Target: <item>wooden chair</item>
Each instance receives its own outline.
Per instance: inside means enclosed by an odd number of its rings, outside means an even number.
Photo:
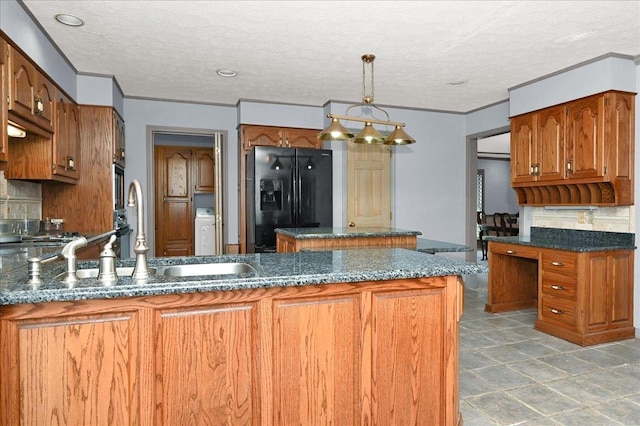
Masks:
[[[480,229],[478,235],[482,252],[482,260],[487,260],[488,242],[482,238],[485,234],[485,230]],[[486,224],[486,214],[483,210],[477,213],[477,225]]]
[[[515,231],[512,224],[511,215],[508,213],[494,213],[494,223],[497,229],[497,236],[510,236],[517,235]]]

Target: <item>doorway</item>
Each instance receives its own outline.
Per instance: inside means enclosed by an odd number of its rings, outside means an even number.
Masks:
[[[347,223],[349,227],[382,227],[387,228],[391,226],[391,160],[392,152],[391,148],[385,145],[379,145],[357,144],[353,142],[348,142],[347,167]]]
[[[466,245],[470,247],[477,247],[478,241],[478,169],[484,169],[486,166],[479,166],[481,157],[486,157],[493,154],[483,152],[489,150],[493,151],[494,147],[487,148],[487,144],[481,144],[481,150],[477,141],[498,135],[509,135],[509,126],[467,136],[466,165],[467,174],[466,185],[467,194],[466,207],[467,212],[466,219]],[[465,259],[471,262],[477,262],[477,251],[467,252]],[[481,194],[484,207],[486,213],[487,205],[487,194],[485,190],[485,193]],[[507,152],[503,145],[495,150],[500,151],[503,158],[505,153],[510,154],[510,148]],[[486,190],[488,186],[486,172],[485,170],[482,187]],[[510,176],[507,172],[505,179],[506,185],[510,187]]]
[[[224,185],[222,169],[223,133],[211,130],[147,127],[147,149],[149,161],[147,180],[147,192],[149,196],[149,204],[154,209],[146,215],[149,220],[147,240],[153,256],[194,255],[195,212],[197,208],[211,209],[214,213],[212,230],[216,255],[223,254],[223,219],[224,210],[223,189]],[[167,229],[180,231],[170,237],[172,244],[158,251],[158,244],[162,241],[167,241]],[[165,223],[177,225],[168,228]],[[159,157],[164,157],[166,161],[158,161]],[[179,182],[183,179],[183,189]],[[166,185],[169,180],[173,185]]]

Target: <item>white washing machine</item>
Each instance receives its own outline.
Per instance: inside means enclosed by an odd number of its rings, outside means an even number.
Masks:
[[[196,208],[195,227],[195,255],[215,255],[215,217],[214,208]]]

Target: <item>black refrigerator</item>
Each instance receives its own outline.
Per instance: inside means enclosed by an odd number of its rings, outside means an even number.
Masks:
[[[292,148],[256,147],[248,154],[246,164],[247,252],[251,253],[276,252],[275,228],[332,227],[332,152],[327,150]]]

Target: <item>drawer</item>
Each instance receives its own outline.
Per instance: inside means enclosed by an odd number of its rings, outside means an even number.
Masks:
[[[543,250],[542,253],[542,271],[552,272],[570,276],[576,276],[577,266],[577,254],[568,252]]]
[[[576,326],[576,302],[574,301],[562,298],[549,296],[543,294],[542,299],[542,305],[539,309],[543,320],[561,323],[574,327]]]
[[[507,244],[491,241],[489,241],[489,252],[497,254],[510,256],[527,258],[534,259],[538,259],[539,248],[538,248],[521,245]]]
[[[561,297],[573,299],[575,300],[576,286],[577,278],[551,272],[543,271],[542,276],[542,292],[554,297]]]

